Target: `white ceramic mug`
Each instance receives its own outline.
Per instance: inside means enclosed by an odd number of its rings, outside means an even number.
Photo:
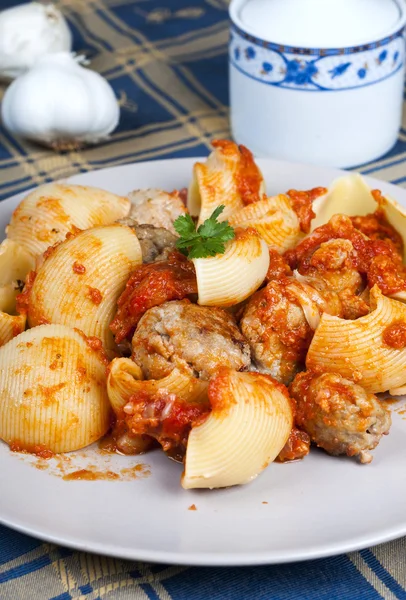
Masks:
[[[386,0],[386,4],[375,5],[392,10],[386,13],[390,26],[381,37],[357,45],[331,48],[321,47],[299,47],[280,43],[280,30],[276,40],[262,39],[253,33],[266,30],[267,16],[264,11],[272,7],[272,0],[232,0],[230,7],[231,29],[229,50],[231,123],[234,139],[248,147],[257,155],[346,168],[372,161],[389,151],[396,142],[400,127],[403,102],[406,10],[403,0]],[[244,22],[244,10],[250,2],[256,2],[258,10],[249,22]],[[384,23],[381,15],[375,14],[375,28]],[[292,11],[293,0],[278,5]],[[295,40],[300,34],[300,24],[295,23]],[[332,39],[340,39],[340,32],[332,30]],[[257,18],[263,14],[265,23]],[[309,0],[297,0],[305,4]]]

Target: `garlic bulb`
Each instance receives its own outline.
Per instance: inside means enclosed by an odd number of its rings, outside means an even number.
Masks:
[[[26,73],[14,80],[5,93],[2,104],[2,115],[3,125],[13,134],[45,144],[60,150],[79,147],[87,143],[95,143],[108,137],[118,124],[119,118],[119,106],[113,90],[108,82],[99,74],[82,66],[83,58],[74,56],[69,53],[61,52],[43,57]]]
[[[34,2],[13,7],[0,12],[0,77],[7,78],[13,78],[17,77],[32,67],[39,58],[47,54],[63,51],[70,51],[72,46],[72,37],[66,21],[60,11],[51,4],[47,5]]]

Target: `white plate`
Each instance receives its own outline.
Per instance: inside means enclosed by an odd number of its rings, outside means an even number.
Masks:
[[[406,421],[394,410],[391,435],[384,438],[375,452],[372,465],[360,465],[349,459],[336,459],[314,449],[304,461],[285,465],[273,464],[250,485],[218,491],[185,491],[180,486],[181,466],[170,461],[159,451],[143,457],[104,456],[92,448],[75,454],[67,468],[71,471],[91,463],[116,471],[140,462],[150,464],[151,476],[131,481],[65,481],[55,475],[59,470],[54,466],[42,471],[32,467],[36,459],[11,453],[6,445],[0,442],[0,519],[3,524],[43,539],[79,549],[130,559],[201,565],[243,565],[295,561],[337,554],[383,542],[406,534]],[[155,186],[170,190],[186,186],[190,178],[193,158],[123,166],[75,176],[72,182],[94,185],[125,195],[130,189]],[[283,192],[290,188],[304,189],[329,184],[340,171],[267,160],[260,160],[270,193]],[[0,203],[0,230],[4,228],[19,197]],[[406,191],[382,182],[370,181],[406,205]],[[194,503],[197,511],[187,510]]]

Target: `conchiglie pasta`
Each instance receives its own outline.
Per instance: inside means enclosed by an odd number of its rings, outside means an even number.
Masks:
[[[35,262],[33,258],[22,246],[11,240],[4,240],[0,245],[0,347],[24,330],[26,323],[26,315],[20,315],[16,314],[16,297],[28,273],[34,266]]]
[[[232,306],[241,302],[255,292],[264,281],[269,265],[270,259],[267,245],[253,228],[247,229],[236,229],[234,239],[227,243],[225,253],[214,257],[193,259],[196,273],[198,292],[198,301],[199,305],[225,307]]]
[[[28,252],[34,256],[40,255],[50,246],[64,239],[67,233],[75,230],[75,228],[84,229],[99,225],[106,225],[126,216],[130,209],[130,200],[97,188],[65,184],[51,183],[40,186],[33,191],[22,201],[14,212],[7,230],[7,236],[25,248]]]
[[[289,398],[285,389],[268,376],[252,373],[240,373],[223,367],[211,381],[209,387],[209,399],[213,410],[203,424],[193,427],[188,440],[182,486],[187,489],[196,488],[216,488],[248,483],[254,479],[266,466],[276,458],[288,439],[293,423],[293,416]]]
[[[378,202],[372,194],[370,188],[360,174],[352,174],[337,179],[332,183],[327,194],[315,200],[313,207],[316,217],[312,222],[312,230],[328,222],[333,215],[338,214],[343,214],[349,216],[363,216],[373,213],[378,209],[382,210],[387,220],[400,234],[403,239],[405,247],[404,259],[406,260],[406,209],[388,196],[381,196]]]
[[[24,281],[29,271],[33,269],[35,265],[35,262],[33,258],[24,248],[14,241],[6,238],[0,245],[0,286],[8,285],[10,283],[14,281]]]
[[[353,174],[336,179],[328,189],[328,193],[316,199],[313,204],[313,209],[316,215],[311,224],[312,230],[326,223],[336,214],[342,214],[350,216],[362,216],[374,212],[377,208],[376,202],[371,194],[371,191],[362,176],[358,174]]]
[[[123,290],[131,272],[142,262],[141,247],[135,234],[129,227],[118,225],[111,225],[82,231],[74,237],[63,242],[53,250],[38,270],[30,294],[28,305],[28,322],[31,327],[44,323],[56,323],[79,328],[88,336],[96,336],[101,339],[106,350],[116,349],[109,325],[115,313],[117,300]]]
[[[26,326],[26,314],[10,314],[6,312],[0,311],[0,346],[2,346],[10,340],[16,336],[24,331]]]
[[[219,220],[225,220],[232,214],[250,203],[261,199],[265,191],[263,176],[254,161],[251,153],[243,146],[238,146],[232,141],[220,140],[213,142],[214,150],[210,155],[205,163],[195,163],[192,180],[188,192],[187,208],[192,216],[199,216],[198,225],[202,223],[210,216],[217,206],[224,204],[225,208]]]
[[[390,344],[390,336],[391,328],[401,323],[406,323],[406,306],[401,302],[385,297],[375,285],[371,290],[370,297],[372,311],[367,315],[352,321],[343,319],[326,314],[322,315],[319,326],[316,331],[307,355],[306,365],[308,369],[318,372],[333,372],[355,381],[369,392],[377,393],[400,388],[406,384],[406,347],[401,347]]]
[[[122,409],[127,403],[131,396],[139,392],[144,391],[150,394],[154,394],[159,390],[164,390],[168,393],[172,393],[183,400],[191,402],[198,402],[203,399],[207,398],[207,382],[196,379],[183,373],[176,368],[167,376],[159,380],[143,380],[142,372],[139,366],[133,360],[126,358],[116,358],[110,363],[107,384],[108,395],[112,407],[115,413],[120,415]]]
[[[16,296],[29,271],[33,269],[35,265],[35,261],[31,255],[21,246],[12,240],[5,239],[0,245],[0,310],[10,314],[14,314],[16,307]]]
[[[31,451],[48,450],[55,453],[72,451],[87,446],[105,434],[109,427],[110,419],[110,409],[106,389],[105,365],[100,355],[87,342],[85,337],[79,332],[60,325],[44,325],[22,333],[0,349],[0,438],[16,449]]]
[[[294,247],[304,236],[301,230],[299,220],[296,214],[292,208],[289,200],[286,196],[280,195],[279,196],[267,198],[246,206],[237,212],[232,214],[228,220],[231,226],[248,227],[253,227],[270,248],[274,249],[281,253]]]

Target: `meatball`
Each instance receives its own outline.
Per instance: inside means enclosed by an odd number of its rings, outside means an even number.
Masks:
[[[253,296],[246,307],[240,322],[241,331],[250,344],[254,368],[261,373],[268,374],[272,376],[280,382],[286,385],[292,381],[296,373],[303,368],[306,353],[311,341],[312,333],[298,300],[290,295],[284,282],[273,281]]]
[[[175,230],[173,224],[177,217],[186,213],[187,211],[178,191],[170,193],[157,189],[147,189],[143,190],[137,190],[129,194],[129,198],[132,204],[129,216],[135,219],[138,223],[154,225],[155,227],[164,228],[175,234]]]
[[[168,260],[163,260],[149,264],[139,265],[133,272],[127,282],[125,289],[120,296],[117,302],[117,312],[109,328],[114,333],[116,343],[120,343],[126,338],[130,341],[134,334],[138,322],[148,309],[161,305],[165,302],[173,300],[180,300],[197,294],[197,282],[193,263],[180,253],[174,251],[169,254]]]
[[[145,377],[151,379],[159,379],[165,377],[176,367],[193,376],[208,380],[219,366],[227,366],[236,370],[247,370],[250,365],[250,347],[239,330],[232,315],[221,309],[199,306],[184,300],[168,302],[147,311],[140,320],[132,340],[132,358],[141,368]]]
[[[390,432],[391,418],[389,411],[373,394],[367,392],[360,386],[338,374],[326,373],[319,375],[309,372],[298,374],[290,388],[291,396],[296,400],[296,414],[295,421],[298,427],[308,433],[312,441],[332,455],[340,455],[355,456],[363,463],[371,462],[372,458],[369,452],[377,446],[382,436]]]
[[[132,228],[136,234],[141,246],[143,263],[149,263],[167,260],[169,253],[175,249],[176,243],[178,237],[166,229],[161,227],[156,227],[152,225],[140,224],[132,217],[128,217],[117,221],[118,223]]]
[[[330,305],[333,298],[341,304],[341,309],[337,315],[347,319],[355,319],[369,313],[369,306],[360,295],[365,286],[362,276],[353,266],[353,256],[355,251],[352,242],[346,239],[333,239],[321,244],[315,251],[305,267],[296,272],[296,277],[314,287]]]
[[[320,284],[324,287],[338,293],[347,289],[355,294],[364,288],[363,281],[361,276],[352,264],[353,260],[354,248],[352,242],[346,239],[333,239],[321,244],[319,248],[315,250],[310,260],[306,271],[315,281],[319,280]]]
[[[290,433],[288,440],[276,459],[277,462],[287,462],[302,459],[309,454],[310,448],[310,436],[305,432],[300,430],[296,427],[293,427]]]

